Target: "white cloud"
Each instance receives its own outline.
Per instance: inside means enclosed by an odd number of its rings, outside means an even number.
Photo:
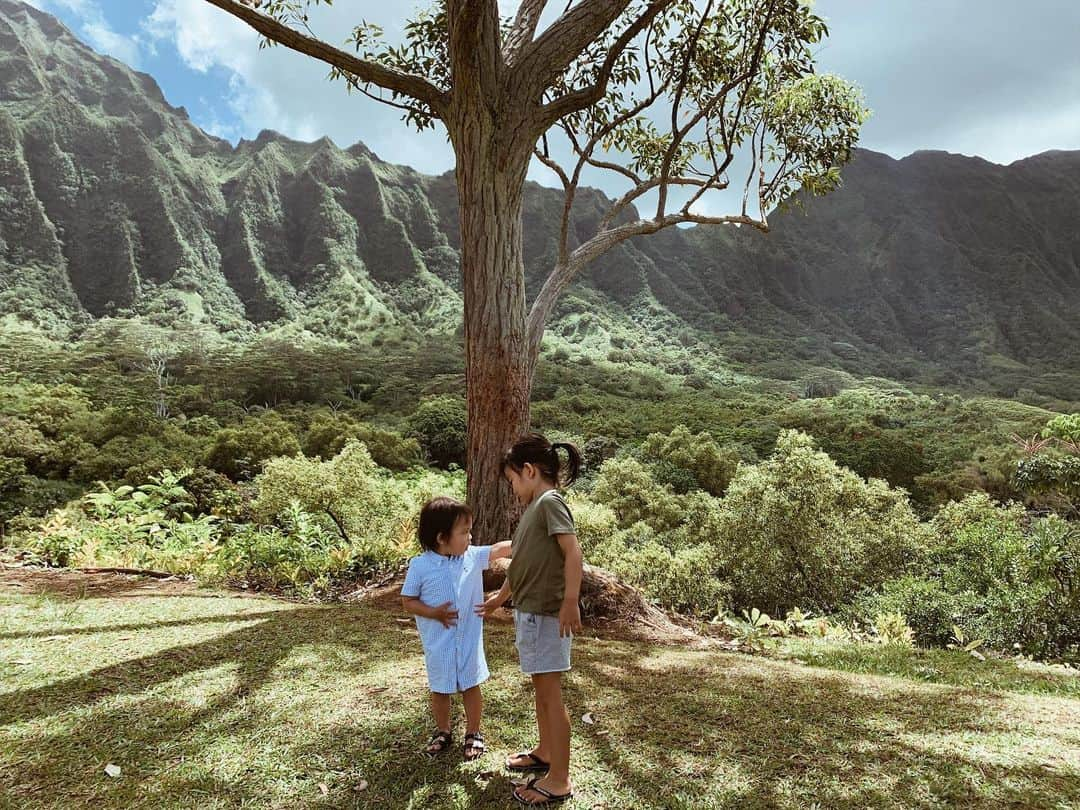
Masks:
[[[819,0],[818,11],[830,17],[833,36],[821,49],[821,66],[862,83],[875,114],[864,130],[863,145],[899,156],[923,147],[979,154],[1004,162],[1050,147],[1075,148],[1080,144],[1080,113],[1073,100],[1080,89],[1079,62],[1067,40],[1080,14],[1075,9],[1066,13],[1052,0],[1032,0],[1023,7],[1003,7],[972,14],[968,0],[943,0],[933,16],[919,4],[869,4],[862,0]],[[219,95],[203,112],[191,110],[196,123],[230,140],[254,136],[263,128],[275,129],[290,137],[309,140],[326,134],[343,147],[361,140],[384,159],[435,174],[452,168],[454,159],[442,132],[417,134],[402,123],[398,111],[345,92],[344,86],[326,81],[327,66],[281,47],[259,51],[257,33],[204,0],[156,0],[141,40],[146,52],[167,42],[188,66],[211,77],[203,93]],[[383,25],[388,41],[399,40],[404,19],[428,0],[388,3],[383,0],[353,0],[311,9],[314,33],[331,44],[342,45],[353,25],[364,19]],[[547,185],[558,185],[551,172],[535,164],[529,177]],[[702,200],[701,210],[731,211],[731,199]],[[615,194],[620,185],[591,175],[587,179]],[[105,0],[37,0],[87,7]],[[512,15],[519,2],[500,0],[500,12]],[[999,47],[993,43],[1009,42],[1012,34],[1016,47]],[[549,15],[566,6],[549,3]],[[1048,48],[1037,44],[1047,37],[1054,41]]]
[[[246,25],[201,0],[159,0],[143,26],[149,39],[155,46],[163,41],[171,43],[186,66],[203,74],[219,68],[225,70],[227,85],[222,88],[222,98],[235,119],[227,122],[212,112],[203,117],[195,110],[196,120],[210,133],[235,141],[242,137],[251,137],[263,129],[273,129],[300,140],[315,140],[323,134],[311,111],[292,110],[276,95],[268,51],[258,51],[258,34]]]
[[[342,147],[361,141],[387,161],[408,164],[421,171],[438,174],[454,166],[452,155],[441,133],[417,134],[400,122],[400,112],[354,94],[349,96],[343,84],[327,81],[329,66],[283,47],[258,50],[258,35],[247,25],[202,0],[158,0],[144,27],[150,42],[171,44],[187,67],[212,76],[217,69],[225,72],[220,99],[235,119],[231,122],[193,109],[194,120],[209,131],[234,141],[241,137],[254,138],[262,129],[272,129],[297,140],[313,140],[326,135]],[[397,11],[387,13],[393,20],[380,19],[386,4],[372,0],[360,0],[341,6],[313,8],[311,24],[318,36],[333,44],[342,44],[351,28],[363,18],[384,24],[389,40],[401,35],[393,26],[400,25],[403,16]]]
[[[108,22],[101,5],[95,0],[32,0],[30,4],[44,11],[67,10],[77,19],[77,33],[99,52],[106,54],[137,68],[140,62],[140,43],[137,37],[125,36],[115,31]]]

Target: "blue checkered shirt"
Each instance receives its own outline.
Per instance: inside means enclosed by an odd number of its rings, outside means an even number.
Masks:
[[[483,645],[483,619],[475,613],[475,606],[484,601],[482,574],[489,566],[491,546],[470,546],[462,556],[448,557],[429,550],[411,560],[401,593],[403,597],[419,598],[425,605],[436,607],[447,602],[452,602],[458,612],[457,625],[449,628],[437,620],[416,616],[416,625],[423,645],[430,689],[436,693],[451,694],[468,689],[485,681],[489,676]]]

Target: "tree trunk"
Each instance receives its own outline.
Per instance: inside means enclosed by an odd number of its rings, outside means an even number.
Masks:
[[[464,305],[465,364],[468,407],[467,500],[476,513],[473,534],[477,544],[489,544],[508,539],[519,511],[500,469],[501,457],[518,435],[529,428],[530,398],[536,351],[528,340],[522,237],[522,205],[528,155],[508,161],[493,111],[484,106],[462,116],[451,130],[457,161]]]

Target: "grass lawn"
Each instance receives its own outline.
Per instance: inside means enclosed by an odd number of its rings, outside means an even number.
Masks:
[[[376,603],[324,607],[117,579],[107,588],[42,591],[41,579],[15,582],[0,571],[0,808],[480,808],[509,807],[510,782],[499,766],[506,752],[530,746],[535,723],[526,679],[517,671],[510,626],[492,622],[488,629],[488,656],[494,676],[486,688],[486,730],[491,753],[477,763],[463,764],[457,745],[449,756],[431,763],[416,754],[430,729],[421,652],[413,627]],[[576,808],[695,808],[1080,808],[1080,681],[1075,672],[1003,662],[980,663],[958,652],[917,653],[798,642],[784,648],[788,660],[585,636],[576,641],[574,669],[565,682],[574,731]],[[105,774],[108,763],[122,769],[116,778]]]

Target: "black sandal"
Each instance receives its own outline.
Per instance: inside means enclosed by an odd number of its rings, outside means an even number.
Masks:
[[[486,746],[483,738],[480,733],[467,733],[464,739],[463,754],[465,761],[472,761],[483,755],[486,751]]]
[[[448,748],[452,742],[452,733],[447,731],[436,730],[430,738],[426,747],[423,752],[426,757],[433,759]]]
[[[573,791],[560,795],[556,795],[536,785],[536,782],[542,777],[533,777],[524,786],[512,789],[512,798],[519,804],[526,807],[548,807],[565,802],[573,798]],[[518,790],[531,790],[543,796],[545,800],[538,802],[530,802],[525,799],[519,794]]]
[[[505,765],[506,769],[512,772],[523,773],[527,773],[540,772],[545,773],[550,769],[550,765],[531,752],[527,751],[522,751],[508,757]],[[532,760],[532,764],[522,765],[514,765],[509,762],[514,758],[527,758]]]

